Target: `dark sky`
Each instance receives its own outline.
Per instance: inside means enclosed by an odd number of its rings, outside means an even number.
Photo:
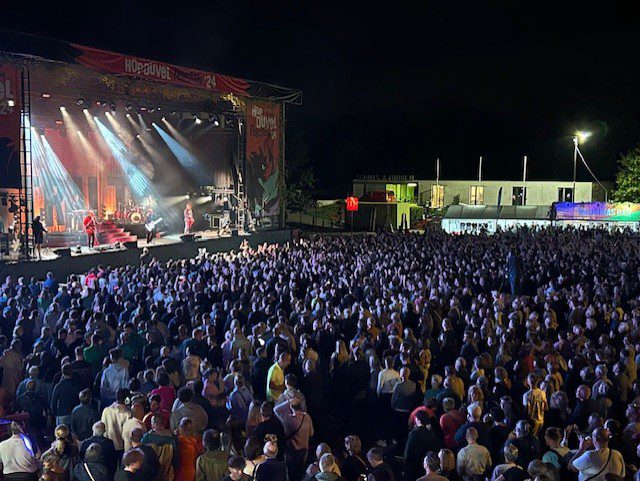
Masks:
[[[484,155],[484,178],[521,178],[522,154],[529,154],[529,179],[572,178],[572,133],[578,128],[593,130],[593,135],[582,149],[588,161],[602,179],[614,178],[617,157],[640,141],[640,36],[637,24],[639,8],[612,5],[623,2],[573,3],[561,2],[372,2],[357,5],[299,0],[287,2],[192,2],[182,0],[165,9],[160,2],[95,2],[73,9],[53,1],[37,8],[33,2],[16,2],[0,16],[0,26],[103,48],[302,89],[304,93],[304,106],[288,108],[288,136],[303,136],[311,150],[311,157],[321,187],[344,191],[355,173],[401,173],[433,178],[436,156],[440,156],[442,178],[471,178],[476,175],[478,155]],[[583,167],[578,178],[589,179]]]

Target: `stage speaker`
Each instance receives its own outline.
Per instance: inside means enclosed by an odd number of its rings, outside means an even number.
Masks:
[[[234,229],[231,231],[231,235],[235,237],[235,236],[239,236],[239,231],[238,229]]]
[[[189,243],[190,243],[194,242],[195,238],[194,234],[187,234],[180,236],[182,242]]]
[[[129,242],[124,242],[122,245],[127,249],[136,249],[138,246],[137,241],[127,241]]]
[[[60,248],[62,249],[57,249],[56,252],[61,258],[67,258],[71,257],[71,248]]]

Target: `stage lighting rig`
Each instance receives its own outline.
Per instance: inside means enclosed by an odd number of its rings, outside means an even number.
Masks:
[[[133,105],[129,103],[127,103],[125,107],[125,110],[128,112],[133,109]]]
[[[80,106],[84,104],[84,100],[83,98],[79,98],[76,103],[77,103],[78,106]]]

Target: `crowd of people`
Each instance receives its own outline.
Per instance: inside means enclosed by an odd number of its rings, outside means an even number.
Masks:
[[[456,481],[569,480],[590,481],[639,479],[640,401],[637,376],[640,341],[640,239],[635,233],[568,229],[519,230],[492,234],[450,236],[436,229],[417,234],[321,236],[280,246],[242,247],[238,252],[207,254],[161,263],[147,255],[138,266],[98,266],[85,274],[62,279],[49,272],[44,280],[7,277],[0,286],[1,420],[0,464],[4,480],[14,481],[222,481]]]

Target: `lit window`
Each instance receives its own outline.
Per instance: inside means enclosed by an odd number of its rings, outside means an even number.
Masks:
[[[440,185],[431,185],[431,208],[440,208],[444,207],[444,186]]]
[[[483,205],[483,201],[484,187],[482,186],[471,186],[470,189],[470,204],[473,205]]]

